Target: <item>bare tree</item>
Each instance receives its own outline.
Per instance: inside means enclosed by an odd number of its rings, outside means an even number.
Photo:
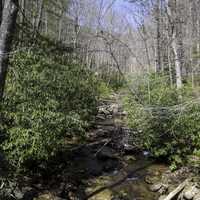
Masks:
[[[11,48],[13,37],[14,32],[15,28],[18,10],[18,0],[6,0],[3,11],[2,20],[0,30],[0,100],[2,100],[4,89],[7,71],[8,69],[9,55]]]
[[[161,8],[161,4],[160,0],[157,0],[156,3],[156,10],[155,8],[156,16],[156,44],[155,53],[156,53],[155,70],[156,72],[160,72],[161,70],[161,16],[160,12]]]
[[[0,0],[0,25],[1,23],[2,18],[3,6],[3,0]]]
[[[169,18],[169,22],[171,29],[172,40],[171,44],[173,51],[175,59],[175,64],[176,78],[176,82],[177,88],[181,88],[182,86],[182,71],[184,58],[183,51],[183,36],[182,23],[184,23],[180,20],[182,19],[180,13],[180,8],[178,8],[177,3],[179,3],[178,1],[174,0],[167,0],[167,13]]]

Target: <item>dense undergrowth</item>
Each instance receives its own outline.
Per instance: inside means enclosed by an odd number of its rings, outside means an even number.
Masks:
[[[4,100],[1,106],[1,122],[0,126],[1,140],[1,148],[6,155],[12,166],[19,168],[23,167],[26,162],[33,161],[47,161],[58,152],[64,150],[69,142],[74,138],[84,139],[85,133],[96,115],[99,98],[107,98],[112,93],[122,89],[123,90],[126,84],[123,77],[120,77],[116,71],[109,74],[101,73],[97,75],[86,67],[70,59],[63,56],[59,56],[59,51],[54,54],[47,47],[41,47],[33,49],[26,52],[16,53],[10,61],[10,67],[7,79]],[[124,107],[128,114],[127,119],[128,124],[134,131],[138,133],[134,141],[138,141],[138,145],[142,148],[150,151],[154,157],[160,158],[169,161],[173,170],[180,165],[184,164],[188,155],[200,155],[200,113],[199,88],[193,88],[187,83],[181,90],[177,90],[175,86],[171,85],[168,76],[150,74],[152,75],[142,77],[138,76],[129,78],[129,87],[133,89],[124,99]]]
[[[61,62],[62,57],[52,57],[40,50],[29,50],[31,51],[15,54],[12,58],[6,84],[5,96],[1,111],[1,136],[2,142],[1,147],[6,154],[10,162],[14,166],[20,167],[25,163],[30,160],[40,161],[47,160],[56,154],[59,150],[63,150],[66,146],[66,141],[71,140],[75,136],[80,138],[84,136],[86,128],[90,125],[90,122],[96,113],[97,109],[97,103],[99,95],[98,81],[94,74],[84,67],[79,64],[72,64],[72,62]]]
[[[170,86],[170,82],[167,76],[159,76],[154,74],[147,77],[142,77],[132,78],[130,82],[134,88],[136,96],[128,95],[124,100],[124,104],[125,108],[128,113],[128,117],[127,118],[129,126],[138,133],[137,140],[141,148],[148,149],[154,157],[160,158],[169,161],[171,164],[171,168],[173,169],[180,165],[184,164],[187,160],[187,156],[194,154],[198,155],[200,147],[200,102],[198,96],[198,88],[191,88],[188,83],[181,91],[176,89],[175,86]]]
[[[62,44],[53,42],[47,38],[38,38],[33,45],[29,38],[25,38],[27,45],[30,41],[30,47],[25,51],[15,53],[11,58],[4,96],[4,100],[1,106],[1,122],[0,126],[1,140],[1,149],[7,157],[11,165],[17,168],[24,168],[27,163],[34,161],[37,163],[51,159],[57,152],[62,151],[75,139],[75,141],[83,141],[88,128],[92,125],[97,111],[98,102],[99,98],[107,98],[111,93],[119,88],[122,84],[122,80],[117,72],[113,72],[111,76],[101,72],[97,75],[81,62],[71,51],[72,49],[62,46]]]

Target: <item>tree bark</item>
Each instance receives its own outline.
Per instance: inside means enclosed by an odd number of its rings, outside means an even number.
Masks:
[[[173,37],[172,46],[174,54],[175,59],[175,63],[176,79],[176,83],[177,89],[180,89],[182,86],[182,75],[181,71],[182,67],[182,56],[180,55],[181,53],[182,48],[181,46],[183,45],[178,44],[180,45],[176,44],[179,43],[175,40],[177,40],[177,37],[175,33],[174,32]]]
[[[179,193],[183,190],[190,180],[191,179],[187,179],[182,183],[175,189],[171,192],[169,194],[166,198],[163,199],[165,200],[171,200],[172,199]]]
[[[44,5],[44,0],[40,0],[40,2],[38,4],[38,14],[36,20],[35,18],[35,22],[34,31],[35,33],[39,31],[41,23],[43,11]]]
[[[3,0],[0,0],[0,25],[2,20],[3,6]]]
[[[45,11],[45,35],[48,35],[48,13],[46,8]]]
[[[173,50],[175,61],[176,80],[177,89],[180,89],[182,86],[182,72],[184,55],[183,54],[183,37],[182,26],[181,17],[178,12],[177,9],[177,1],[175,0],[168,0],[167,3],[167,12],[171,29],[172,39],[171,45]]]
[[[6,0],[5,3],[3,11],[2,21],[0,29],[0,101],[2,100],[3,96],[4,89],[5,85],[6,76],[7,72],[9,59],[9,55],[11,48],[13,37],[15,30],[16,22],[18,11],[18,0]]]
[[[156,54],[155,69],[156,72],[160,72],[161,70],[161,32],[160,30],[161,26],[160,19],[161,21],[160,16],[161,18],[160,11],[160,4],[161,4],[160,0],[157,0],[156,5],[156,52],[155,52]]]
[[[20,18],[20,24],[23,25],[24,24],[24,20],[26,9],[26,1],[25,0],[21,0],[21,3],[20,1],[21,4],[20,3],[21,8],[21,9],[23,13],[21,13]]]

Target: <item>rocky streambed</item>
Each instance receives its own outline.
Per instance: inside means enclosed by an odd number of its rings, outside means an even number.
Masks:
[[[48,163],[43,163],[38,167],[34,168],[34,163],[30,174],[10,178],[5,176],[1,179],[0,194],[2,200],[12,199],[27,200],[85,200],[89,199],[94,200],[154,200],[187,199],[200,200],[199,181],[198,177],[196,176],[197,172],[190,170],[186,167],[172,173],[165,164],[159,163],[149,157],[149,153],[141,151],[138,147],[133,145],[134,135],[130,129],[125,126],[123,120],[126,115],[119,103],[117,96],[113,96],[112,99],[102,101],[100,105],[94,128],[88,132],[86,142],[80,145],[75,146],[66,152],[62,152]]]

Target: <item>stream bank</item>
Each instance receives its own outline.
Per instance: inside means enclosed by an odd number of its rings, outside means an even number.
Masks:
[[[31,172],[25,176],[17,176],[16,179],[2,178],[1,183],[1,196],[5,197],[1,199],[38,200],[84,200],[88,199],[95,200],[152,200],[163,199],[183,181],[189,176],[194,176],[193,172],[189,171],[188,168],[183,168],[178,171],[171,173],[165,164],[156,162],[150,158],[148,152],[143,152],[132,144],[133,136],[132,132],[125,124],[123,120],[126,115],[119,102],[117,95],[113,95],[112,99],[102,100],[99,106],[99,110],[94,127],[88,132],[85,144],[77,145],[65,152],[61,152],[53,159],[47,163],[42,164],[36,168],[33,167]],[[194,185],[198,189],[197,182],[199,181],[195,180],[188,185]]]

